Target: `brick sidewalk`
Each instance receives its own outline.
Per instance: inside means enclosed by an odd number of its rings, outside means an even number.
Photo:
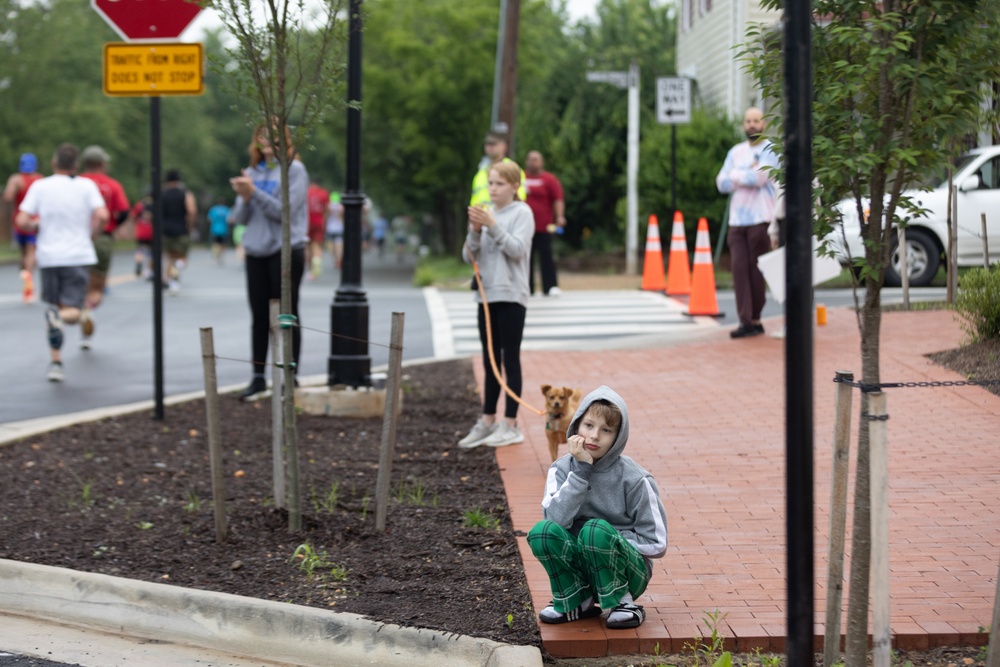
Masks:
[[[585,393],[604,383],[620,393],[629,405],[632,435],[626,451],[657,478],[669,519],[670,546],[665,557],[657,562],[651,585],[639,601],[647,610],[647,621],[637,630],[607,631],[599,619],[541,628],[545,650],[552,655],[582,657],[684,650],[684,644],[710,631],[701,623],[706,613],[717,610],[726,615],[719,628],[734,650],[784,650],[785,625],[784,476],[784,341],[766,336],[733,342],[724,328],[701,340],[659,348],[589,352],[524,352],[524,398],[536,407],[541,405],[540,383],[580,386]],[[980,387],[887,389],[890,482],[891,622],[895,646],[905,648],[987,643],[979,628],[990,626],[1000,554],[1000,459],[997,455],[1000,399]],[[830,309],[828,325],[815,329],[815,402],[816,650],[823,649],[835,371],[848,370],[861,375],[859,336],[854,315],[848,309]],[[931,363],[924,354],[958,347],[963,335],[951,312],[886,313],[883,318],[881,377],[886,382],[961,379],[958,375]],[[497,450],[515,530],[527,532],[541,516],[540,501],[549,462],[541,417],[521,411],[525,444]],[[546,574],[520,537],[520,548],[535,609],[542,609],[551,598]],[[850,493],[853,489],[859,398],[854,391]],[[478,356],[473,363],[481,387],[482,369]],[[848,551],[852,518],[848,512]]]

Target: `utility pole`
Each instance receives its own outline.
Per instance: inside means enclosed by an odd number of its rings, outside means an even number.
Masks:
[[[499,69],[501,74],[499,99],[495,104],[498,113],[491,126],[506,123],[508,130],[508,153],[515,156],[514,116],[517,85],[517,74],[518,64],[517,57],[519,30],[520,0],[501,0],[501,28],[497,43],[502,45],[502,52],[498,52],[500,63]]]

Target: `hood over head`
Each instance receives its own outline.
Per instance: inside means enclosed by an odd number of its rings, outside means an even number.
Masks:
[[[596,471],[605,470],[619,460],[627,442],[629,433],[629,420],[628,409],[623,398],[608,386],[602,385],[586,396],[580,403],[567,430],[567,438],[578,433],[579,424],[590,405],[599,400],[604,400],[617,407],[621,414],[622,418],[615,441],[607,453],[593,464]]]

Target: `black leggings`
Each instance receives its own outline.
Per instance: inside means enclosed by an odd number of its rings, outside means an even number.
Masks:
[[[520,350],[526,314],[526,307],[514,302],[489,303],[491,331],[494,355],[498,368],[502,367],[507,386],[517,395],[521,396],[522,380]],[[488,415],[496,414],[496,408],[502,389],[492,370],[488,354],[484,307],[479,303],[477,317],[483,356],[485,375],[482,413]],[[504,417],[511,419],[517,418],[518,402],[510,396],[506,395]]]
[[[281,281],[281,261],[279,252],[265,257],[246,256],[246,271],[248,299],[251,311],[251,334],[253,369],[255,375],[263,375],[266,367],[270,325],[269,300],[280,299]],[[304,248],[293,248],[291,254],[292,281],[291,304],[292,314],[298,317],[299,290],[305,267]],[[297,373],[301,344],[301,329],[296,325],[292,328],[293,342],[293,354]]]

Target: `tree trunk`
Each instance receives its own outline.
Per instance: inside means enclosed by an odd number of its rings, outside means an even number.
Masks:
[[[852,532],[849,597],[845,653],[845,667],[865,667],[867,663],[871,542],[870,527],[870,441],[867,394],[862,394]],[[880,282],[869,278],[866,282],[866,300],[862,310],[862,383],[867,384],[878,384],[880,380],[880,329],[881,325]]]

